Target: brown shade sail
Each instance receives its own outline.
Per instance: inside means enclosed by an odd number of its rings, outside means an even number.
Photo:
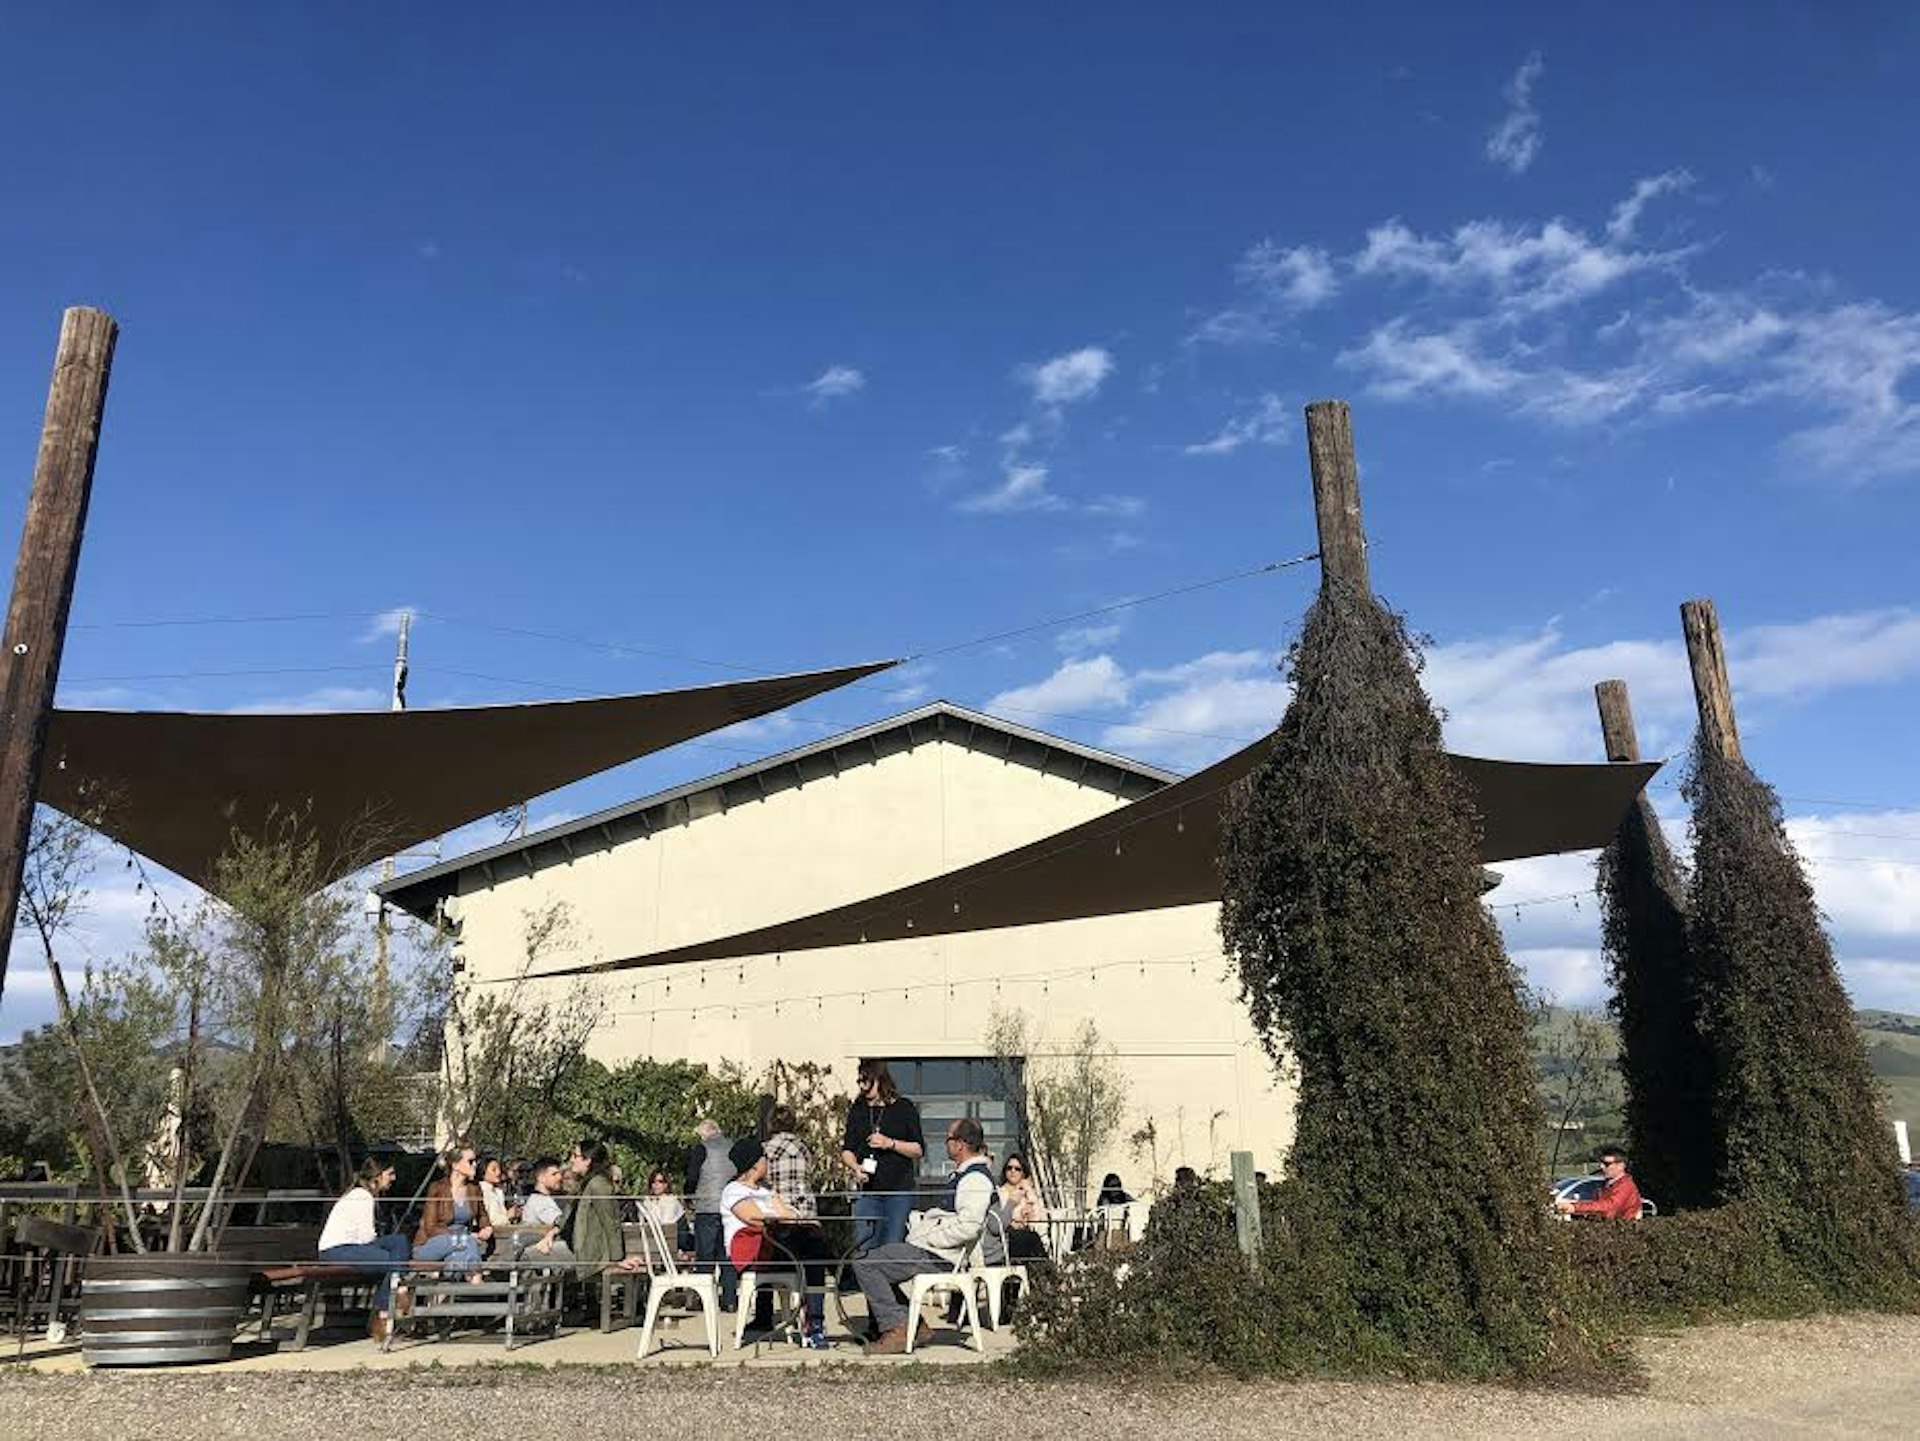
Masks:
[[[938,877],[815,914],[681,947],[545,973],[562,976],[942,935],[1118,914],[1220,900],[1221,886],[1217,860],[1229,787],[1256,769],[1270,744],[1264,739],[1161,791],[1059,833]],[[1449,755],[1483,817],[1482,863],[1603,847],[1660,763],[1538,764]]]
[[[239,714],[57,710],[52,717],[39,791],[40,801],[68,812],[204,888],[213,889],[216,864],[237,833],[261,836],[275,817],[298,815],[319,841],[331,878],[545,792],[692,738],[796,704],[896,664],[882,662],[671,691],[543,703],[387,712]]]

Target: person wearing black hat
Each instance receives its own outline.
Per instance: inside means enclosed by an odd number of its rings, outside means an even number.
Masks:
[[[728,1153],[736,1177],[723,1188],[721,1202],[726,1253],[733,1266],[742,1273],[753,1267],[790,1265],[794,1257],[779,1255],[769,1234],[769,1223],[797,1221],[800,1215],[792,1204],[765,1186],[769,1166],[760,1141],[746,1137],[734,1143]],[[817,1298],[807,1297],[802,1345],[812,1349],[825,1349],[823,1318]]]

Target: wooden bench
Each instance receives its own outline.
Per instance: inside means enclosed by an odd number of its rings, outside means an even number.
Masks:
[[[357,1267],[313,1262],[270,1267],[256,1273],[261,1286],[261,1316],[258,1335],[262,1341],[269,1339],[282,1296],[298,1295],[300,1299],[297,1324],[290,1350],[298,1352],[305,1349],[322,1296],[330,1294],[344,1299],[346,1293],[362,1289],[371,1290],[379,1284],[379,1276]]]
[[[532,1331],[542,1330],[556,1336],[561,1326],[563,1271],[518,1264],[479,1282],[445,1276],[440,1262],[427,1267],[418,1262],[412,1271],[396,1274],[393,1305],[388,1332],[381,1344],[382,1352],[389,1351],[401,1330],[413,1334],[439,1323],[448,1335],[463,1323],[503,1321],[505,1348],[510,1351]]]

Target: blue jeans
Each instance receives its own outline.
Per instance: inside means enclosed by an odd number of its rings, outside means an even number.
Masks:
[[[429,1262],[445,1262],[445,1273],[457,1275],[465,1275],[480,1270],[483,1259],[480,1244],[469,1230],[459,1227],[452,1227],[415,1248],[412,1259]]]
[[[394,1271],[407,1262],[410,1255],[410,1244],[404,1235],[391,1234],[376,1237],[371,1243],[352,1243],[333,1246],[319,1252],[318,1261],[332,1265],[351,1265],[361,1270],[379,1275],[374,1297],[374,1309],[381,1313],[389,1310]]]
[[[853,1211],[857,1254],[866,1252],[879,1246],[904,1242],[909,1213],[913,1208],[915,1196],[912,1191],[864,1192],[856,1197]]]

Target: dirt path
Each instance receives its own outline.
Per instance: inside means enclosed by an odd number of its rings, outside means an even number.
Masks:
[[[170,1438],[404,1435],[424,1428],[451,1433],[697,1438],[755,1432],[828,1434],[840,1441],[929,1433],[950,1415],[974,1434],[1227,1438],[1334,1434],[1343,1438],[1455,1436],[1527,1437],[1605,1431],[1639,1437],[1901,1436],[1920,1434],[1920,1318],[1844,1318],[1706,1328],[1642,1343],[1651,1383],[1641,1395],[1592,1397],[1463,1386],[1212,1384],[1144,1388],[1092,1383],[1014,1381],[968,1368],[890,1375],[857,1366],[805,1372],[744,1371],[736,1368],[574,1369],[524,1367],[319,1374],[25,1374],[0,1367],[0,1431],[11,1441]]]

